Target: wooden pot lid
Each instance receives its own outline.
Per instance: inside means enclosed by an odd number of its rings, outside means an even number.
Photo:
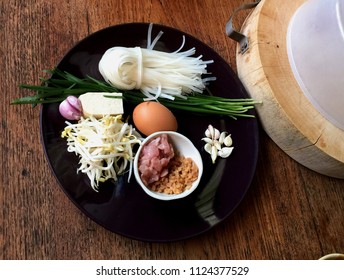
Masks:
[[[323,117],[305,96],[294,77],[288,58],[287,49],[287,31],[290,20],[296,11],[307,0],[295,0],[291,1],[277,0],[262,0],[247,18],[240,31],[248,37],[249,47],[247,51],[242,54],[238,45],[236,60],[237,64],[238,75],[249,93],[254,98],[263,102],[256,106],[258,116],[265,131],[280,148],[299,163],[319,173],[329,176],[344,179],[344,132]]]

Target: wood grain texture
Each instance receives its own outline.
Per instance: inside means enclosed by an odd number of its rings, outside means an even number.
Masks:
[[[330,252],[344,252],[344,181],[320,175],[300,165],[288,156],[260,129],[260,151],[257,169],[252,185],[241,204],[229,218],[209,232],[188,240],[170,243],[147,243],[129,239],[105,230],[86,217],[68,199],[58,185],[50,170],[41,145],[39,130],[39,109],[28,106],[9,106],[11,100],[26,93],[17,89],[20,83],[38,83],[43,70],[55,66],[70,48],[84,37],[102,28],[126,22],[155,22],[181,29],[198,38],[213,48],[235,69],[236,44],[225,36],[225,24],[236,7],[248,1],[240,0],[182,0],[178,1],[152,0],[147,1],[131,0],[102,1],[90,0],[49,1],[39,0],[0,0],[0,88],[2,94],[0,136],[1,153],[0,196],[0,259],[316,259]],[[238,14],[234,25],[241,26],[248,14],[244,12]]]
[[[243,26],[242,31],[249,39],[250,49],[244,54],[237,54],[237,62],[238,74],[252,97],[264,101],[262,105],[257,107],[260,119],[266,132],[288,155],[307,167],[320,173],[338,178],[344,178],[344,131],[338,128],[322,116],[303,93],[295,78],[289,63],[287,48],[287,35],[288,25],[295,12],[306,0],[298,0],[291,3],[284,1],[273,1],[263,0],[248,18]]]

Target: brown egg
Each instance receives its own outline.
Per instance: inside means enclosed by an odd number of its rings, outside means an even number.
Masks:
[[[161,104],[157,102],[151,101],[143,102],[136,106],[133,112],[133,120],[134,124],[139,131],[143,134],[147,136],[155,132],[160,131],[176,131],[178,127],[177,120],[173,114],[168,108]]]

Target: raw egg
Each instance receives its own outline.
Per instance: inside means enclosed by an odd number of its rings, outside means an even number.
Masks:
[[[148,102],[143,102],[136,106],[133,112],[133,120],[134,124],[139,131],[143,134],[147,136],[155,132],[162,131],[176,131],[178,127],[177,120],[173,114],[168,108],[161,104],[157,102],[151,101],[146,101]]]

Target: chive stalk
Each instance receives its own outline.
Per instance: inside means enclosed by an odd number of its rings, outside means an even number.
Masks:
[[[21,97],[13,100],[10,104],[32,104],[32,105],[61,102],[70,95],[78,96],[87,92],[122,92],[122,97],[127,103],[137,104],[141,103],[146,96],[137,90],[129,91],[122,91],[103,81],[98,80],[88,76],[84,78],[79,78],[68,72],[56,68],[43,71],[52,76],[49,78],[41,78],[42,85],[29,85],[23,84],[19,85],[20,88],[35,91],[35,95]],[[162,98],[158,98],[159,102],[169,108],[195,113],[209,115],[215,115],[228,116],[235,119],[239,117],[255,117],[247,112],[260,102],[250,98],[227,98],[204,94],[195,93],[187,95],[187,98],[176,97],[172,100]],[[111,98],[118,98],[109,94],[104,96]]]

